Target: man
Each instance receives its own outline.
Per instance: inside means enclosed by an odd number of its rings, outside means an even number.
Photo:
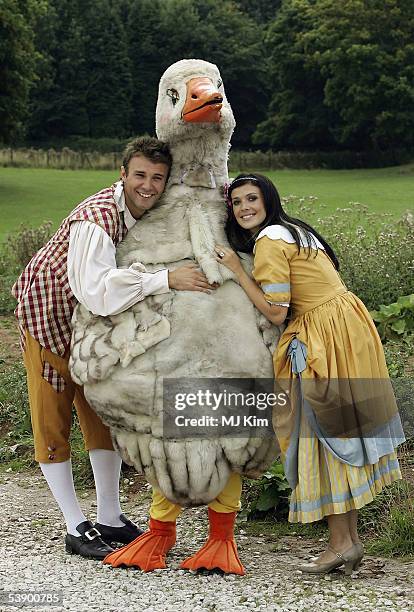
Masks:
[[[143,137],[131,141],[125,149],[120,181],[84,200],[63,221],[48,243],[35,254],[13,287],[13,294],[18,302],[15,312],[19,323],[24,362],[26,367],[35,450],[35,456],[53,495],[65,518],[67,529],[65,540],[67,552],[101,560],[111,551],[110,541],[127,544],[143,532],[122,514],[119,501],[120,456],[114,451],[109,431],[86,402],[82,389],[71,381],[68,368],[72,313],[78,301],[97,315],[108,316],[120,313],[147,296],[163,293],[171,289],[209,292],[212,287],[193,263],[173,271],[161,270],[151,274],[137,270],[135,266],[118,270],[115,259],[116,246],[139,219],[158,201],[164,190],[172,162],[168,146],[155,138]],[[97,496],[97,522],[94,528],[82,512],[75,494],[71,465],[69,438],[73,404],[74,403],[94,474]]]

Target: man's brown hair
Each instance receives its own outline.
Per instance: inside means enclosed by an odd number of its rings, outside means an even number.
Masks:
[[[147,136],[142,136],[136,138],[129,142],[128,142],[124,151],[122,164],[125,170],[126,174],[128,174],[128,167],[130,160],[134,157],[141,155],[154,163],[163,163],[167,165],[170,171],[172,163],[172,158],[169,147],[167,144],[153,137]]]

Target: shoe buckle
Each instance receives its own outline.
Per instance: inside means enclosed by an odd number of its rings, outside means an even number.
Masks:
[[[89,540],[91,541],[95,539],[96,537],[100,537],[101,535],[101,534],[97,529],[93,527],[84,533],[85,537]]]

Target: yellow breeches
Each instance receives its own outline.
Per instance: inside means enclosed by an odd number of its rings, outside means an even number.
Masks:
[[[240,502],[242,481],[240,474],[232,473],[225,487],[220,494],[207,506],[216,512],[221,513],[229,513],[239,511],[241,506]],[[150,514],[151,518],[161,521],[175,521],[182,509],[181,506],[172,503],[158,490],[154,488],[152,503],[150,510]]]

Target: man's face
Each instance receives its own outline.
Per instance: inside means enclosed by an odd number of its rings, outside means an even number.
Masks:
[[[167,164],[161,163],[155,163],[141,155],[133,157],[129,162],[127,173],[123,165],[121,168],[121,175],[124,185],[125,202],[134,219],[139,219],[143,214],[154,206],[164,191],[169,169]]]

